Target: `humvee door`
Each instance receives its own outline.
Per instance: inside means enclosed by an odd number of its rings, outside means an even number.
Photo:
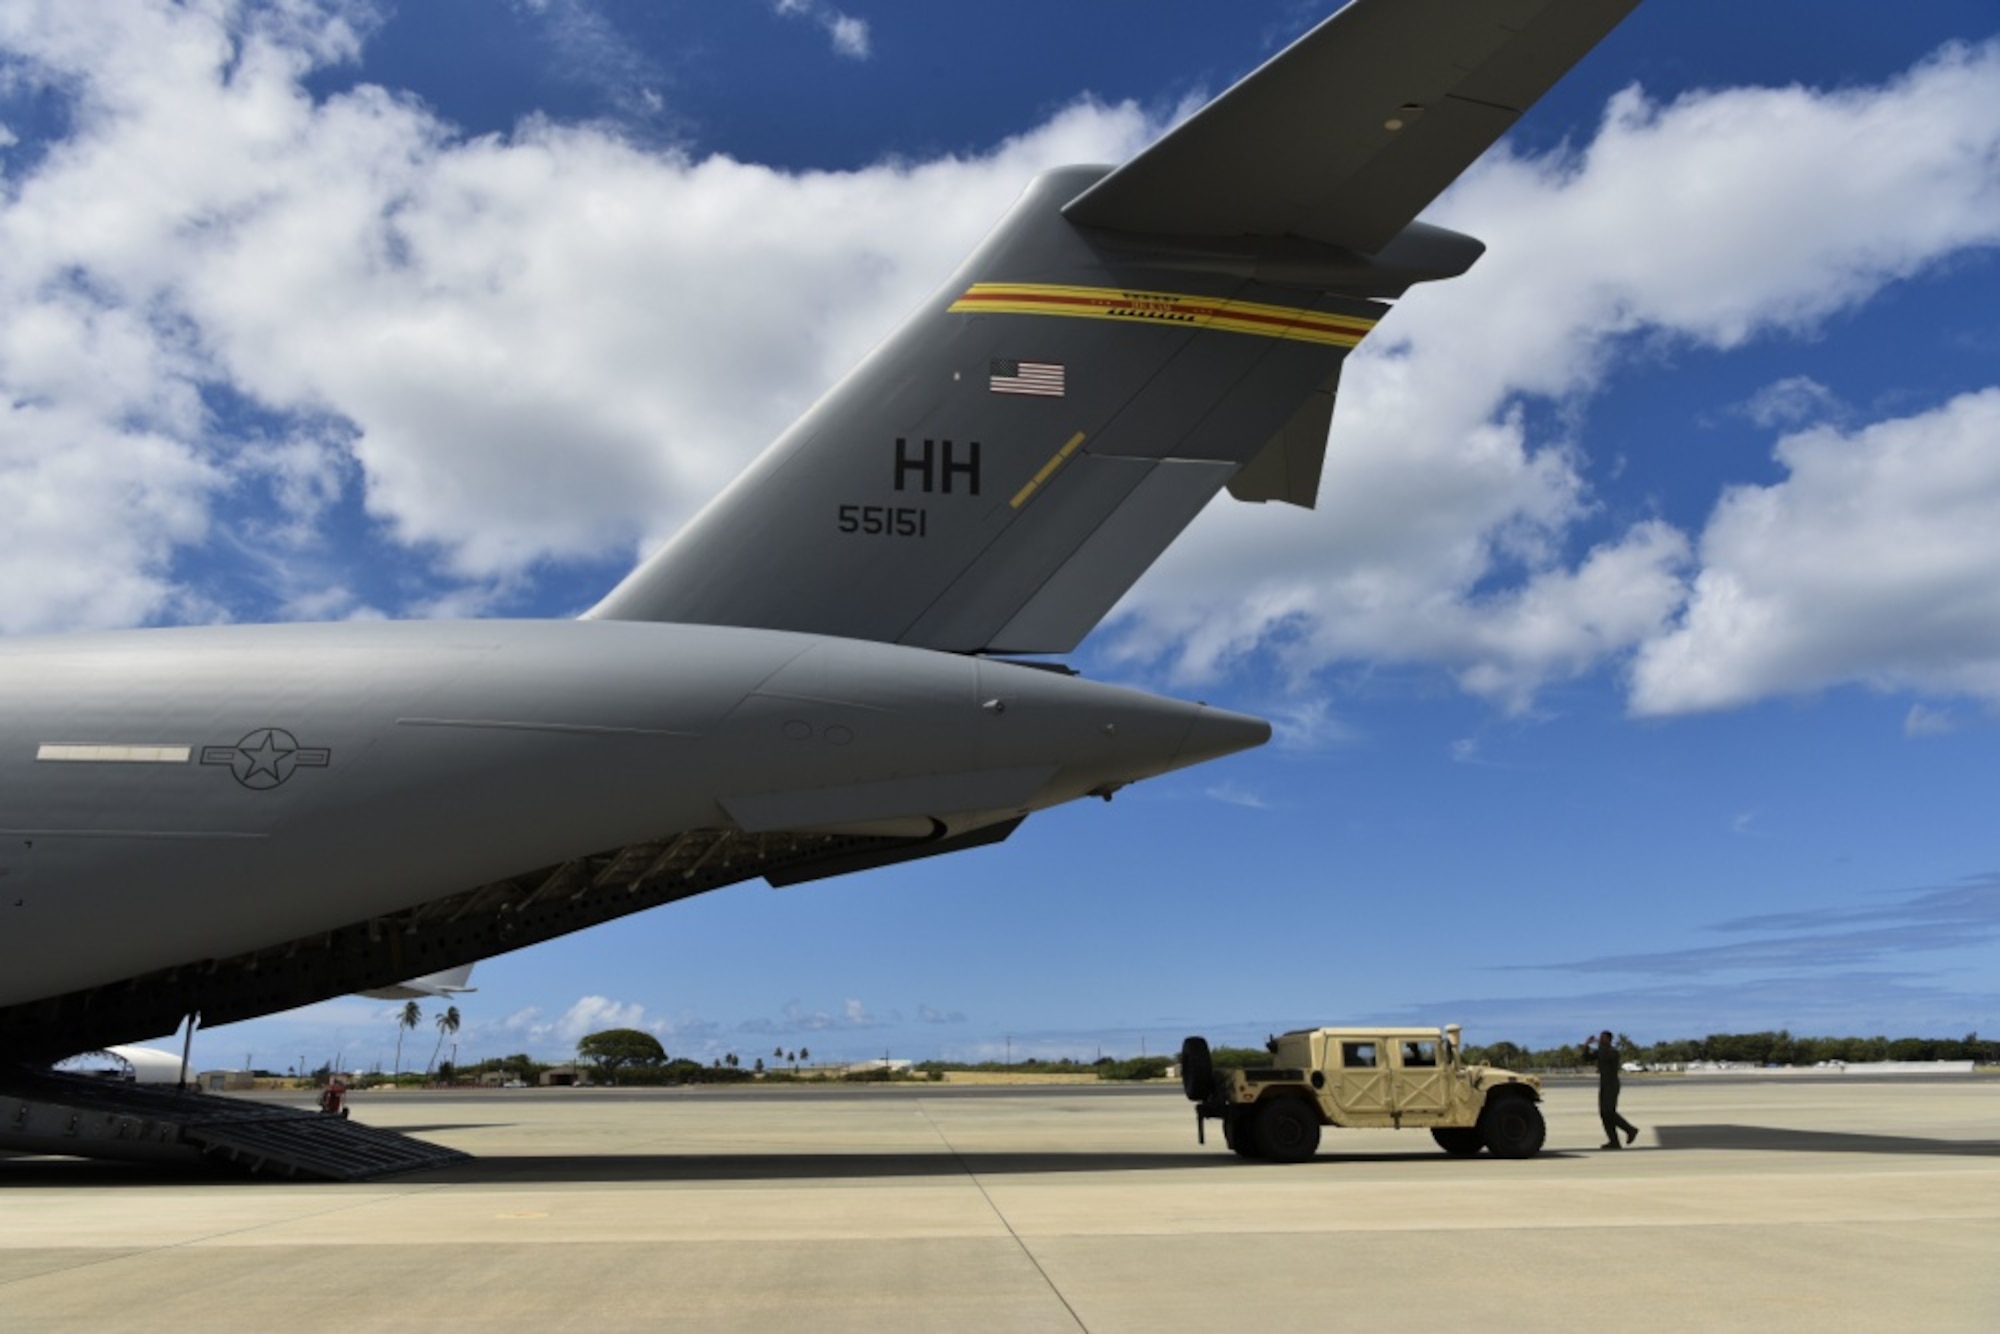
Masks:
[[[1327,1079],[1325,1095],[1337,1110],[1336,1120],[1344,1124],[1385,1123],[1393,1109],[1393,1072],[1383,1043],[1376,1039],[1329,1038],[1322,1066]]]
[[[1384,1044],[1392,1050],[1395,1063],[1400,1073],[1396,1085],[1398,1093],[1396,1110],[1405,1115],[1429,1120],[1443,1115],[1451,1106],[1453,1072],[1437,1040],[1402,1038]]]

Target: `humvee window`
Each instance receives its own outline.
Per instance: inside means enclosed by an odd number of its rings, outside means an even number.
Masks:
[[[1376,1064],[1376,1049],[1374,1043],[1358,1043],[1351,1042],[1342,1044],[1342,1065],[1346,1068],[1374,1068]]]
[[[1435,1068],[1437,1064],[1436,1043],[1431,1041],[1405,1041],[1402,1048],[1402,1063],[1405,1068]]]

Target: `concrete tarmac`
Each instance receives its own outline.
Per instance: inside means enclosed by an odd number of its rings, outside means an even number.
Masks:
[[[1239,1162],[1218,1141],[1197,1147],[1189,1104],[1169,1089],[951,1090],[933,1086],[727,1091],[550,1090],[358,1095],[355,1116],[470,1151],[478,1160],[435,1173],[355,1186],[224,1181],[63,1159],[0,1160],[0,1330],[30,1332],[335,1326],[371,1332],[532,1330],[1095,1331],[1573,1327],[1626,1330],[2000,1330],[2000,1078],[1943,1080],[1630,1080],[1623,1109],[1644,1131],[1634,1149],[1600,1152],[1592,1086],[1555,1083],[1548,1091],[1549,1149],[1529,1162],[1447,1158],[1420,1132],[1328,1131],[1319,1159],[1297,1167]]]

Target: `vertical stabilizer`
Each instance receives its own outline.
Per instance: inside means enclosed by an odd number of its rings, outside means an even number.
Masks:
[[[1104,174],[1100,167],[1046,173],[945,288],[786,433],[753,467],[593,612],[593,616],[768,626],[962,651],[1059,652],[1070,650],[1204,505],[1289,422],[1384,312],[1374,300],[1263,282],[1178,247],[1163,253],[1071,223],[1061,208]]]
[[[598,617],[779,628],[966,652],[1070,651],[1222,487],[1244,500],[1313,504],[1342,361],[1410,284],[1462,274],[1483,248],[1475,240],[1415,221],[1413,216],[1637,0],[1357,0],[1120,169],[1075,166],[1043,174],[945,287],[775,443],[740,479],[588,614]]]

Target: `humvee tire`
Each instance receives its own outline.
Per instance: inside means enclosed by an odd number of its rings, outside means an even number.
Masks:
[[[1255,1124],[1257,1108],[1253,1105],[1242,1108],[1236,1117],[1223,1119],[1224,1142],[1239,1157],[1252,1160],[1262,1157],[1257,1145],[1257,1135]]]
[[[1481,1131],[1476,1127],[1432,1127],[1431,1134],[1438,1146],[1452,1156],[1474,1156],[1487,1146]]]
[[[1214,1089],[1214,1069],[1209,1046],[1204,1038],[1190,1035],[1182,1044],[1179,1063],[1183,1090],[1189,1101],[1199,1102],[1207,1098]]]
[[[1320,1122],[1315,1108],[1302,1097],[1282,1096],[1259,1105],[1252,1131],[1253,1142],[1260,1151],[1260,1156],[1279,1162],[1303,1162],[1313,1157],[1317,1150],[1320,1138]]]
[[[1490,1098],[1479,1120],[1478,1130],[1488,1148],[1496,1158],[1522,1159],[1534,1156],[1543,1145],[1546,1133],[1545,1124],[1538,1105],[1528,1098],[1519,1096]]]

